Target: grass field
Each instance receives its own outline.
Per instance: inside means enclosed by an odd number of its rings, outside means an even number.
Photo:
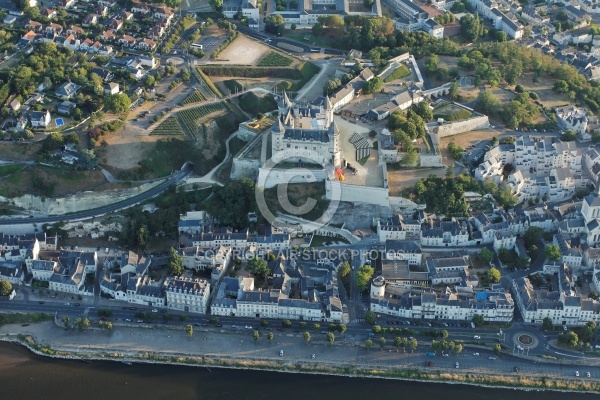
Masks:
[[[239,98],[239,106],[246,112],[252,114],[264,113],[275,110],[277,108],[277,104],[272,96],[268,95],[258,96],[252,92],[245,94]]]
[[[397,68],[389,75],[383,81],[387,83],[410,75],[411,73],[409,69],[405,66],[401,65]]]
[[[14,173],[24,168],[25,167],[21,164],[9,164],[5,165],[0,165],[0,177],[3,177]]]

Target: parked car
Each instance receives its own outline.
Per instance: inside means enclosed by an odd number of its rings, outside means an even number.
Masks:
[[[476,334],[473,338],[477,340],[480,340],[481,338],[481,337],[477,335]]]
[[[458,369],[459,368],[459,364],[457,361],[455,364],[455,368]]]

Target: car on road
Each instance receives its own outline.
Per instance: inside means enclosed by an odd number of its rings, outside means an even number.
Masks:
[[[473,338],[477,340],[481,339],[481,337],[477,335],[476,334]]]
[[[123,321],[127,322],[131,322],[131,319],[127,318]]]
[[[135,307],[130,307],[130,310],[137,310],[137,308]]]
[[[455,364],[455,368],[458,369],[459,368],[459,364],[457,361]]]
[[[42,301],[37,302],[40,304],[44,304],[46,302]]]
[[[246,324],[245,329],[253,329],[253,327],[248,325],[247,326]]]
[[[75,303],[74,306],[80,306],[80,303]]]
[[[586,372],[586,375],[588,378],[591,377],[591,373],[590,372]]]
[[[578,377],[580,376],[579,371],[575,371],[575,376]]]
[[[23,324],[20,326],[25,327],[29,326],[29,324]]]
[[[280,350],[279,355],[279,356],[283,356],[283,350]]]
[[[316,358],[316,355],[314,354],[312,354],[311,358],[314,359]]]
[[[159,311],[157,309],[153,309],[151,310],[153,313],[157,313]]]
[[[66,302],[65,305],[68,306],[72,304],[70,302]]]
[[[568,329],[566,325],[563,325],[563,330],[566,332]]]
[[[494,356],[491,356],[487,358],[490,360],[495,360],[498,358]]]
[[[216,324],[216,327],[221,327],[224,325],[220,324]]]
[[[449,357],[449,353],[442,353],[442,356],[445,357]]]
[[[481,355],[477,352],[473,353],[473,356],[477,356]]]

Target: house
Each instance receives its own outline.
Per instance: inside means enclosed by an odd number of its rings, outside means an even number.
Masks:
[[[120,19],[122,19],[124,21],[129,21],[133,19],[133,13],[122,10],[118,15],[119,15]]]
[[[28,115],[33,128],[42,127],[46,127],[50,124],[51,120],[51,116],[50,112],[48,110],[44,111],[35,111]]]
[[[104,30],[100,35],[100,37],[102,40],[109,41],[116,39],[116,37],[113,31],[111,30]]]
[[[129,35],[125,34],[123,37],[118,40],[119,44],[120,44],[126,47],[131,47],[135,45],[136,41],[137,40],[133,37]]]
[[[105,82],[109,82],[114,78],[114,74],[110,71],[106,69],[97,67],[96,67],[91,70],[91,73],[94,73],[98,75]]]
[[[60,0],[59,3],[63,8],[70,8],[74,6],[76,2],[76,0]]]
[[[10,15],[9,15],[4,18],[3,23],[10,26],[11,25],[17,20],[16,16]]]
[[[101,55],[109,55],[113,53],[113,47],[110,45],[104,45],[100,44],[100,46],[96,49],[95,47],[96,52]]]
[[[165,29],[161,26],[155,26],[149,30],[147,36],[150,38],[155,40],[159,40],[165,33]]]
[[[76,104],[68,101],[64,101],[57,105],[57,113],[64,115],[68,115],[70,114],[72,110],[76,108]]]
[[[137,68],[132,66],[127,66],[126,69],[132,76],[134,80],[139,80],[145,76],[145,71],[142,69]]]
[[[152,40],[147,38],[144,38],[138,42],[136,47],[141,50],[145,50],[149,51],[154,49],[156,47],[156,43]]]
[[[14,285],[20,285],[23,280],[25,275],[23,267],[21,261],[0,261],[0,279],[5,280],[9,282]]]
[[[21,107],[21,104],[19,100],[15,99],[11,101],[8,106],[8,109],[14,112],[18,111]]]
[[[64,100],[68,100],[74,98],[79,90],[80,89],[80,85],[78,85],[72,82],[64,82],[60,87],[56,89],[55,94],[58,97]]]
[[[51,19],[56,17],[57,15],[56,11],[51,9],[44,8],[39,12],[45,17]]]
[[[111,8],[117,5],[117,1],[115,0],[99,0],[98,3],[98,4]]]
[[[29,21],[25,26],[25,28],[30,29],[36,32],[40,32],[42,30],[43,26],[41,23],[33,20],[29,20]]]
[[[112,82],[105,86],[104,91],[105,94],[114,95],[112,94],[117,94],[120,92],[119,85],[119,84],[115,82]]]
[[[58,35],[62,34],[64,27],[63,29],[62,25],[54,23],[50,23],[45,29],[46,32],[53,32]]]
[[[24,131],[28,123],[28,122],[27,118],[23,115],[21,115],[21,116],[17,118],[16,125],[16,127],[15,127],[17,131],[22,132]]]
[[[138,1],[132,1],[133,4],[131,8],[131,12],[135,14],[141,14],[145,15],[147,14],[151,11],[149,7],[144,3],[142,3]]]
[[[172,9],[171,8],[166,6],[161,6],[163,7],[157,7],[154,9],[153,18],[157,19],[162,18],[169,20],[173,17]]]
[[[88,14],[90,15],[86,15],[82,21],[82,26],[88,27],[89,26],[96,25],[98,21],[98,15],[94,14]]]
[[[135,59],[140,62],[142,66],[152,69],[156,68],[158,66],[158,62],[156,58],[152,56],[139,56]]]
[[[94,11],[94,13],[100,15],[98,16],[106,17],[108,13],[108,9],[107,7],[102,5],[98,5]]]
[[[62,44],[64,47],[74,51],[78,50],[80,46],[80,40],[76,38],[73,34],[69,34],[64,40]]]
[[[81,27],[73,25],[71,27],[66,30],[67,34],[71,34],[77,36],[83,35],[84,34],[84,30]]]
[[[92,39],[88,38],[87,38],[82,42],[80,44],[80,50],[85,51],[89,51],[93,45],[93,43]]]
[[[112,18],[108,21],[107,25],[112,29],[116,31],[117,31],[123,27],[123,21],[118,19]]]

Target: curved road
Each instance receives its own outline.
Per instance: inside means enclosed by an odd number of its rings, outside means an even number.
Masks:
[[[134,205],[157,196],[173,184],[176,184],[188,177],[193,172],[193,168],[187,163],[182,169],[172,174],[171,177],[159,185],[145,192],[122,201],[106,206],[84,211],[67,214],[42,217],[28,217],[4,219],[0,219],[0,226],[26,224],[34,224],[53,223],[66,220],[73,221],[81,220],[103,215],[130,207]]]

